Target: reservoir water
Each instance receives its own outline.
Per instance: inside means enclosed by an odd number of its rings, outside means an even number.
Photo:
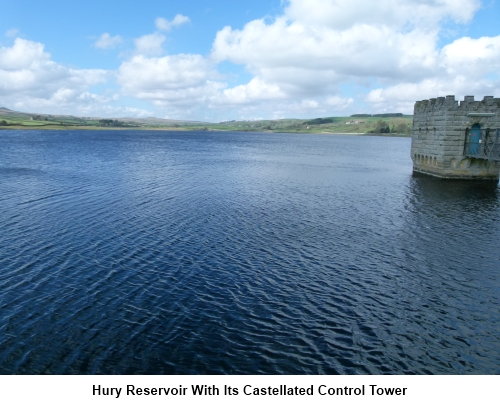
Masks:
[[[135,131],[16,131],[0,130],[0,373],[7,374],[338,374],[496,374],[500,373],[500,187],[470,182],[450,182],[412,175],[409,138],[242,133]]]

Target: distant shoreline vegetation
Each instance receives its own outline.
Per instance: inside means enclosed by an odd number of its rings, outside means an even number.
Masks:
[[[367,134],[373,134],[401,136],[410,136],[413,116],[400,113],[370,114],[354,114],[348,117],[324,117],[312,119],[291,119],[240,121],[226,121],[218,123],[212,123],[196,121],[171,120],[154,118],[123,118],[111,119],[40,114],[32,114],[17,112],[4,108],[0,108],[0,129],[113,129],[118,130],[131,129],[154,130],[207,131],[262,132],[286,133]]]
[[[361,117],[377,117],[386,118],[397,117],[401,117],[405,116],[401,113],[385,113],[381,114],[354,114],[349,117],[353,117],[357,118]]]

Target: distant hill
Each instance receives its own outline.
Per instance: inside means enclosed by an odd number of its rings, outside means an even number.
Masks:
[[[255,132],[310,133],[351,134],[370,134],[390,136],[410,136],[413,117],[399,113],[377,114],[355,114],[350,117],[365,117],[354,120],[348,117],[321,117],[313,119],[301,119],[295,118],[289,119],[228,121],[213,123],[186,120],[164,119],[154,117],[140,118],[123,117],[119,118],[82,117],[68,115],[59,115],[17,112],[1,106],[0,111],[0,130],[13,129],[85,129],[104,129],[115,130],[124,129],[190,131],[212,131]]]
[[[198,121],[183,120],[165,119],[158,118],[154,117],[140,118],[130,118],[124,117],[126,118],[115,118],[118,120],[125,122],[133,122],[142,123],[150,125],[155,125],[153,124],[162,125],[179,123],[177,124],[206,124],[206,122]]]
[[[28,117],[29,117],[29,114],[19,112],[15,111],[9,109],[4,107],[0,107],[0,116],[10,116],[19,118]]]
[[[109,120],[118,121],[127,124],[134,124],[137,126],[146,125],[156,126],[154,125],[164,126],[168,126],[177,124],[180,125],[206,124],[206,122],[198,121],[184,120],[164,119],[153,117],[141,118],[121,117],[123,118],[81,117],[70,115],[47,114],[31,113],[27,113],[11,110],[5,107],[0,107],[0,115],[3,118],[16,120],[45,121],[61,122],[77,124],[84,122],[98,122],[102,120]]]

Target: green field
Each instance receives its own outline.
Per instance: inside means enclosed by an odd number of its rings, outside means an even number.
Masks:
[[[113,125],[115,122],[110,123],[102,121],[111,121],[113,120],[91,119],[87,119],[78,117],[66,116],[38,115],[33,115],[8,111],[4,111],[7,109],[0,109],[0,128],[7,128],[12,129],[13,127],[32,128],[48,128],[87,127],[91,128],[94,127],[117,126],[137,127],[140,125],[134,125],[126,123],[119,123],[119,125]]]
[[[364,118],[344,117],[330,117],[313,120],[295,119],[267,120],[255,121],[235,121],[206,125],[206,129],[231,131],[264,132],[310,133],[365,134],[369,133],[389,135],[396,134],[409,136],[411,131],[413,116],[403,116],[399,117],[368,117]]]
[[[292,119],[241,121],[230,121],[218,123],[210,123],[190,121],[168,120],[153,118],[138,119],[128,118],[109,119],[40,114],[30,114],[17,112],[0,107],[0,129],[135,129],[166,130],[190,130],[256,132],[317,133],[358,134],[375,134],[401,136],[407,136],[411,135],[412,116],[407,116],[392,114],[388,116],[375,116],[327,117],[312,119]]]

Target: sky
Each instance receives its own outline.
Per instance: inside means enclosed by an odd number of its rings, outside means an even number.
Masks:
[[[0,0],[0,106],[19,111],[53,114],[69,114],[87,117],[149,117],[209,121],[328,117],[365,113],[400,112],[411,115],[415,101],[454,94],[460,100],[466,95],[500,97],[500,0],[240,0],[233,2],[218,0],[142,0],[87,0],[83,2],[52,0]]]

